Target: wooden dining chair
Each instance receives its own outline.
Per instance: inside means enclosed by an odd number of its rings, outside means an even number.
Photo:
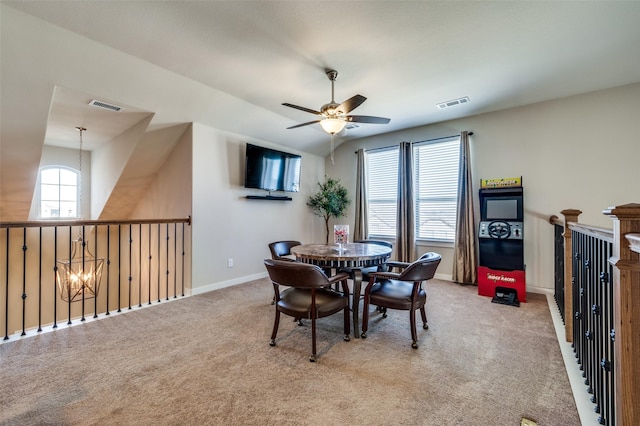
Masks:
[[[344,341],[349,341],[350,325],[348,295],[346,290],[348,274],[340,273],[328,278],[320,267],[308,264],[278,260],[266,259],[264,262],[273,285],[275,301],[275,318],[270,345],[275,347],[281,312],[298,320],[305,318],[311,320],[312,336],[312,353],[310,357],[311,362],[316,362],[316,320],[343,311],[344,319]],[[341,283],[343,292],[335,291],[330,287],[335,283]],[[289,287],[281,292],[280,286]]]
[[[392,261],[388,261],[385,265],[387,270],[392,272],[395,268],[399,272],[408,267],[412,262]],[[436,253],[432,252],[426,252],[419,257],[418,260],[431,259],[440,255]]]
[[[290,240],[285,240],[283,241],[276,241],[268,244],[272,259],[282,260],[286,260],[295,261],[291,253],[291,248],[302,244],[300,241]]]
[[[271,258],[277,260],[291,261],[295,261],[295,257],[291,254],[291,248],[302,244],[300,241],[292,240],[284,240],[282,241],[276,241],[268,244],[269,249],[271,254]],[[272,298],[271,304],[275,304],[275,298]],[[299,320],[299,324],[302,325],[302,324]]]
[[[428,329],[427,319],[425,307],[427,296],[422,283],[433,278],[442,257],[438,253],[428,252],[412,263],[396,262],[391,262],[387,264],[401,270],[397,272],[389,271],[373,272],[369,273],[369,281],[365,291],[364,298],[362,332],[361,337],[367,338],[369,314],[369,305],[378,306],[383,318],[387,318],[387,309],[405,310],[409,311],[412,344],[412,348],[418,348],[415,311],[420,310],[423,323],[423,329]]]

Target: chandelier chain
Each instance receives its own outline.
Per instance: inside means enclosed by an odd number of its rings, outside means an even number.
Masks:
[[[82,219],[83,192],[82,183],[82,167],[83,151],[82,153],[83,145],[83,132],[87,130],[86,128],[82,127],[76,127],[76,130],[78,130],[80,135],[79,140],[79,170],[78,191],[79,195],[78,210],[78,219]]]

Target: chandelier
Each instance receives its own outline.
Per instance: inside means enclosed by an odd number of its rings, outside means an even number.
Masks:
[[[56,261],[57,278],[60,295],[63,301],[68,302],[72,302],[97,297],[104,263],[104,258],[96,258],[89,250],[86,242],[81,235],[78,239],[72,241],[72,253],[70,259]]]
[[[71,241],[70,254],[70,258],[63,260],[56,260],[56,274],[60,295],[63,301],[68,302],[72,302],[85,299],[94,298],[97,296],[101,279],[104,262],[104,258],[96,258],[89,250],[87,242],[84,237],[84,225],[79,235],[76,240]],[[80,134],[79,153],[78,204],[78,217],[81,218],[82,194],[82,155],[83,133],[87,129],[83,127],[76,127]]]

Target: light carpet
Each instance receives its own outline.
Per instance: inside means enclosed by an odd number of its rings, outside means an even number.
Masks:
[[[578,415],[544,295],[531,294],[519,308],[491,303],[490,298],[477,296],[477,288],[433,279],[427,283],[429,330],[418,327],[420,349],[412,349],[407,312],[390,311],[387,319],[373,311],[367,338],[342,341],[342,314],[318,320],[318,363],[307,361],[311,348],[309,322],[301,327],[283,315],[276,347],[268,346],[274,315],[271,283],[265,279],[133,311],[126,314],[0,345],[0,423],[7,425],[333,425],[519,425],[523,416],[537,421],[539,425],[580,425]]]

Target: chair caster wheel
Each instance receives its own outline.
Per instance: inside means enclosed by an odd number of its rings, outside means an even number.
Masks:
[[[427,330],[429,328],[428,324],[424,323],[426,324],[423,324],[423,329]]]
[[[412,344],[412,348],[415,349],[419,348],[418,347],[418,346],[417,342],[413,342]]]
[[[311,355],[309,358],[309,361],[312,362],[316,362],[316,357],[315,355]]]
[[[385,311],[382,316],[382,318],[387,318],[387,314]]]
[[[296,325],[300,326],[303,326],[303,323],[301,319],[299,319],[297,320],[298,324]]]
[[[367,336],[366,332],[362,332],[361,334],[361,338],[363,338],[363,339],[367,337]]]
[[[350,337],[349,335],[345,335],[343,339],[343,340],[347,342],[350,341]]]
[[[273,340],[271,340],[269,344],[270,344],[271,347],[276,346],[276,343],[274,338]]]

